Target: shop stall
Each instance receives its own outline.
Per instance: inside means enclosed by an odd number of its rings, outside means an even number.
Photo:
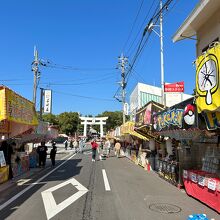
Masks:
[[[4,148],[4,156],[7,156],[6,163],[9,167],[9,173],[12,171],[14,177],[20,174],[29,170],[29,158],[27,153],[20,151],[21,147],[18,143],[18,136],[25,135],[29,134],[34,131],[34,130],[38,124],[38,121],[35,109],[33,103],[19,95],[5,86],[0,86],[0,136],[2,141],[6,141],[5,142],[3,147],[1,142],[0,147]],[[10,155],[6,153],[10,150]],[[10,178],[12,177],[11,173]]]
[[[196,142],[199,142],[205,130],[205,126],[202,119],[201,115],[198,115],[194,101],[194,97],[173,106],[165,110],[160,112],[153,115],[153,123],[152,127],[154,134],[163,137],[163,140],[159,147],[157,157],[158,157],[157,164],[158,174],[165,179],[175,185],[183,185],[181,174],[183,169],[193,167],[194,162],[193,161],[192,148],[195,149],[194,146]],[[199,151],[197,148],[197,153]]]
[[[134,163],[139,164],[144,167],[146,165],[142,159],[143,155],[142,157],[141,153],[140,153],[144,142],[147,142],[149,139],[147,137],[143,136],[135,131],[134,128],[135,123],[133,122],[127,122],[121,126],[120,129],[121,137],[120,137],[122,144],[122,151],[125,156],[134,162]]]
[[[159,136],[152,133],[152,128],[151,126],[153,121],[153,117],[152,116],[158,112],[164,110],[164,106],[160,104],[153,101],[151,101],[137,111],[135,118],[135,131],[148,139],[149,141],[143,143],[142,147],[140,148],[139,155],[139,162],[141,166],[143,166],[149,170],[155,170],[156,168],[155,163],[155,159],[157,152],[157,145],[161,143],[160,141],[160,137]]]

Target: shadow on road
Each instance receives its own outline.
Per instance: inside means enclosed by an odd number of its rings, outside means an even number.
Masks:
[[[3,200],[7,201],[16,196],[28,187],[29,187],[33,186],[21,196],[10,204],[0,211],[0,219],[5,219],[10,216],[14,212],[24,203],[26,203],[27,209],[31,207],[32,208],[33,208],[31,203],[29,200],[33,195],[34,194],[39,190],[44,191],[44,189],[40,190],[49,182],[54,182],[61,181],[63,182],[79,174],[81,169],[82,169],[82,166],[78,166],[82,159],[70,159],[63,165],[56,169],[59,165],[65,161],[66,160],[57,160],[56,162],[56,166],[53,168],[49,168],[42,169],[39,173],[39,175],[35,175],[32,179],[31,181],[26,184],[20,186],[12,187],[14,188],[1,193],[1,198],[6,198]],[[42,179],[40,182],[36,182],[37,180],[45,175],[50,172],[52,173],[51,174]],[[41,195],[42,194],[36,194],[36,201],[40,199],[42,200]],[[54,168],[54,172],[51,172],[53,170]],[[1,205],[0,203],[0,209],[1,207],[2,203]]]

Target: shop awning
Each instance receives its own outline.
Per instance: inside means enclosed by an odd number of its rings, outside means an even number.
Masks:
[[[142,126],[138,128],[135,128],[135,131],[141,135],[149,139],[154,139],[157,143],[161,143],[161,142],[158,137],[159,136],[155,134],[151,134],[151,132],[148,127],[144,126]]]
[[[134,127],[135,123],[133,122],[127,122],[121,126],[121,135],[124,136],[122,135],[126,135],[128,134],[139,138],[143,140],[149,141],[149,138],[146,137],[138,133],[134,130]]]

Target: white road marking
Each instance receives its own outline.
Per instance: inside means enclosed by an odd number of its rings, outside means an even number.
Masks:
[[[17,181],[17,185],[19,186],[23,185],[31,180],[32,179],[21,179]]]
[[[98,154],[99,152],[99,148],[97,148]]]
[[[29,190],[34,186],[36,185],[34,184],[32,185],[30,185],[26,188],[17,194],[7,201],[1,205],[0,206],[0,211],[6,207],[17,199]],[[45,178],[58,169],[69,160],[75,156],[77,154],[74,154],[65,161],[58,166],[42,177],[35,182],[36,184],[38,183]],[[67,157],[61,158],[64,159],[66,158],[70,155],[65,156]]]
[[[111,191],[111,190],[107,176],[105,169],[102,169],[103,178],[105,187],[106,192],[107,191]]]
[[[75,179],[73,178],[69,180],[50,188],[42,192],[41,192],[43,200],[46,213],[47,217],[48,220],[50,219],[63,210],[74,202],[86,193],[88,192],[88,189],[86,188]],[[58,189],[63,187],[69,184],[71,184],[79,190],[79,191],[63,201],[57,205],[52,193],[54,191]]]

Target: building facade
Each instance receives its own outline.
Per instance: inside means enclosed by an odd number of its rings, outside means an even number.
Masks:
[[[161,97],[162,91],[160,87],[153,86],[141,83],[138,83],[132,92],[130,96],[130,109],[131,115],[134,115],[137,109],[139,109],[149,102],[152,101],[154,101],[158,103],[161,103]],[[193,96],[187,94],[181,93],[167,93],[165,94],[166,106],[168,106],[169,107],[187,99],[188,99]]]

